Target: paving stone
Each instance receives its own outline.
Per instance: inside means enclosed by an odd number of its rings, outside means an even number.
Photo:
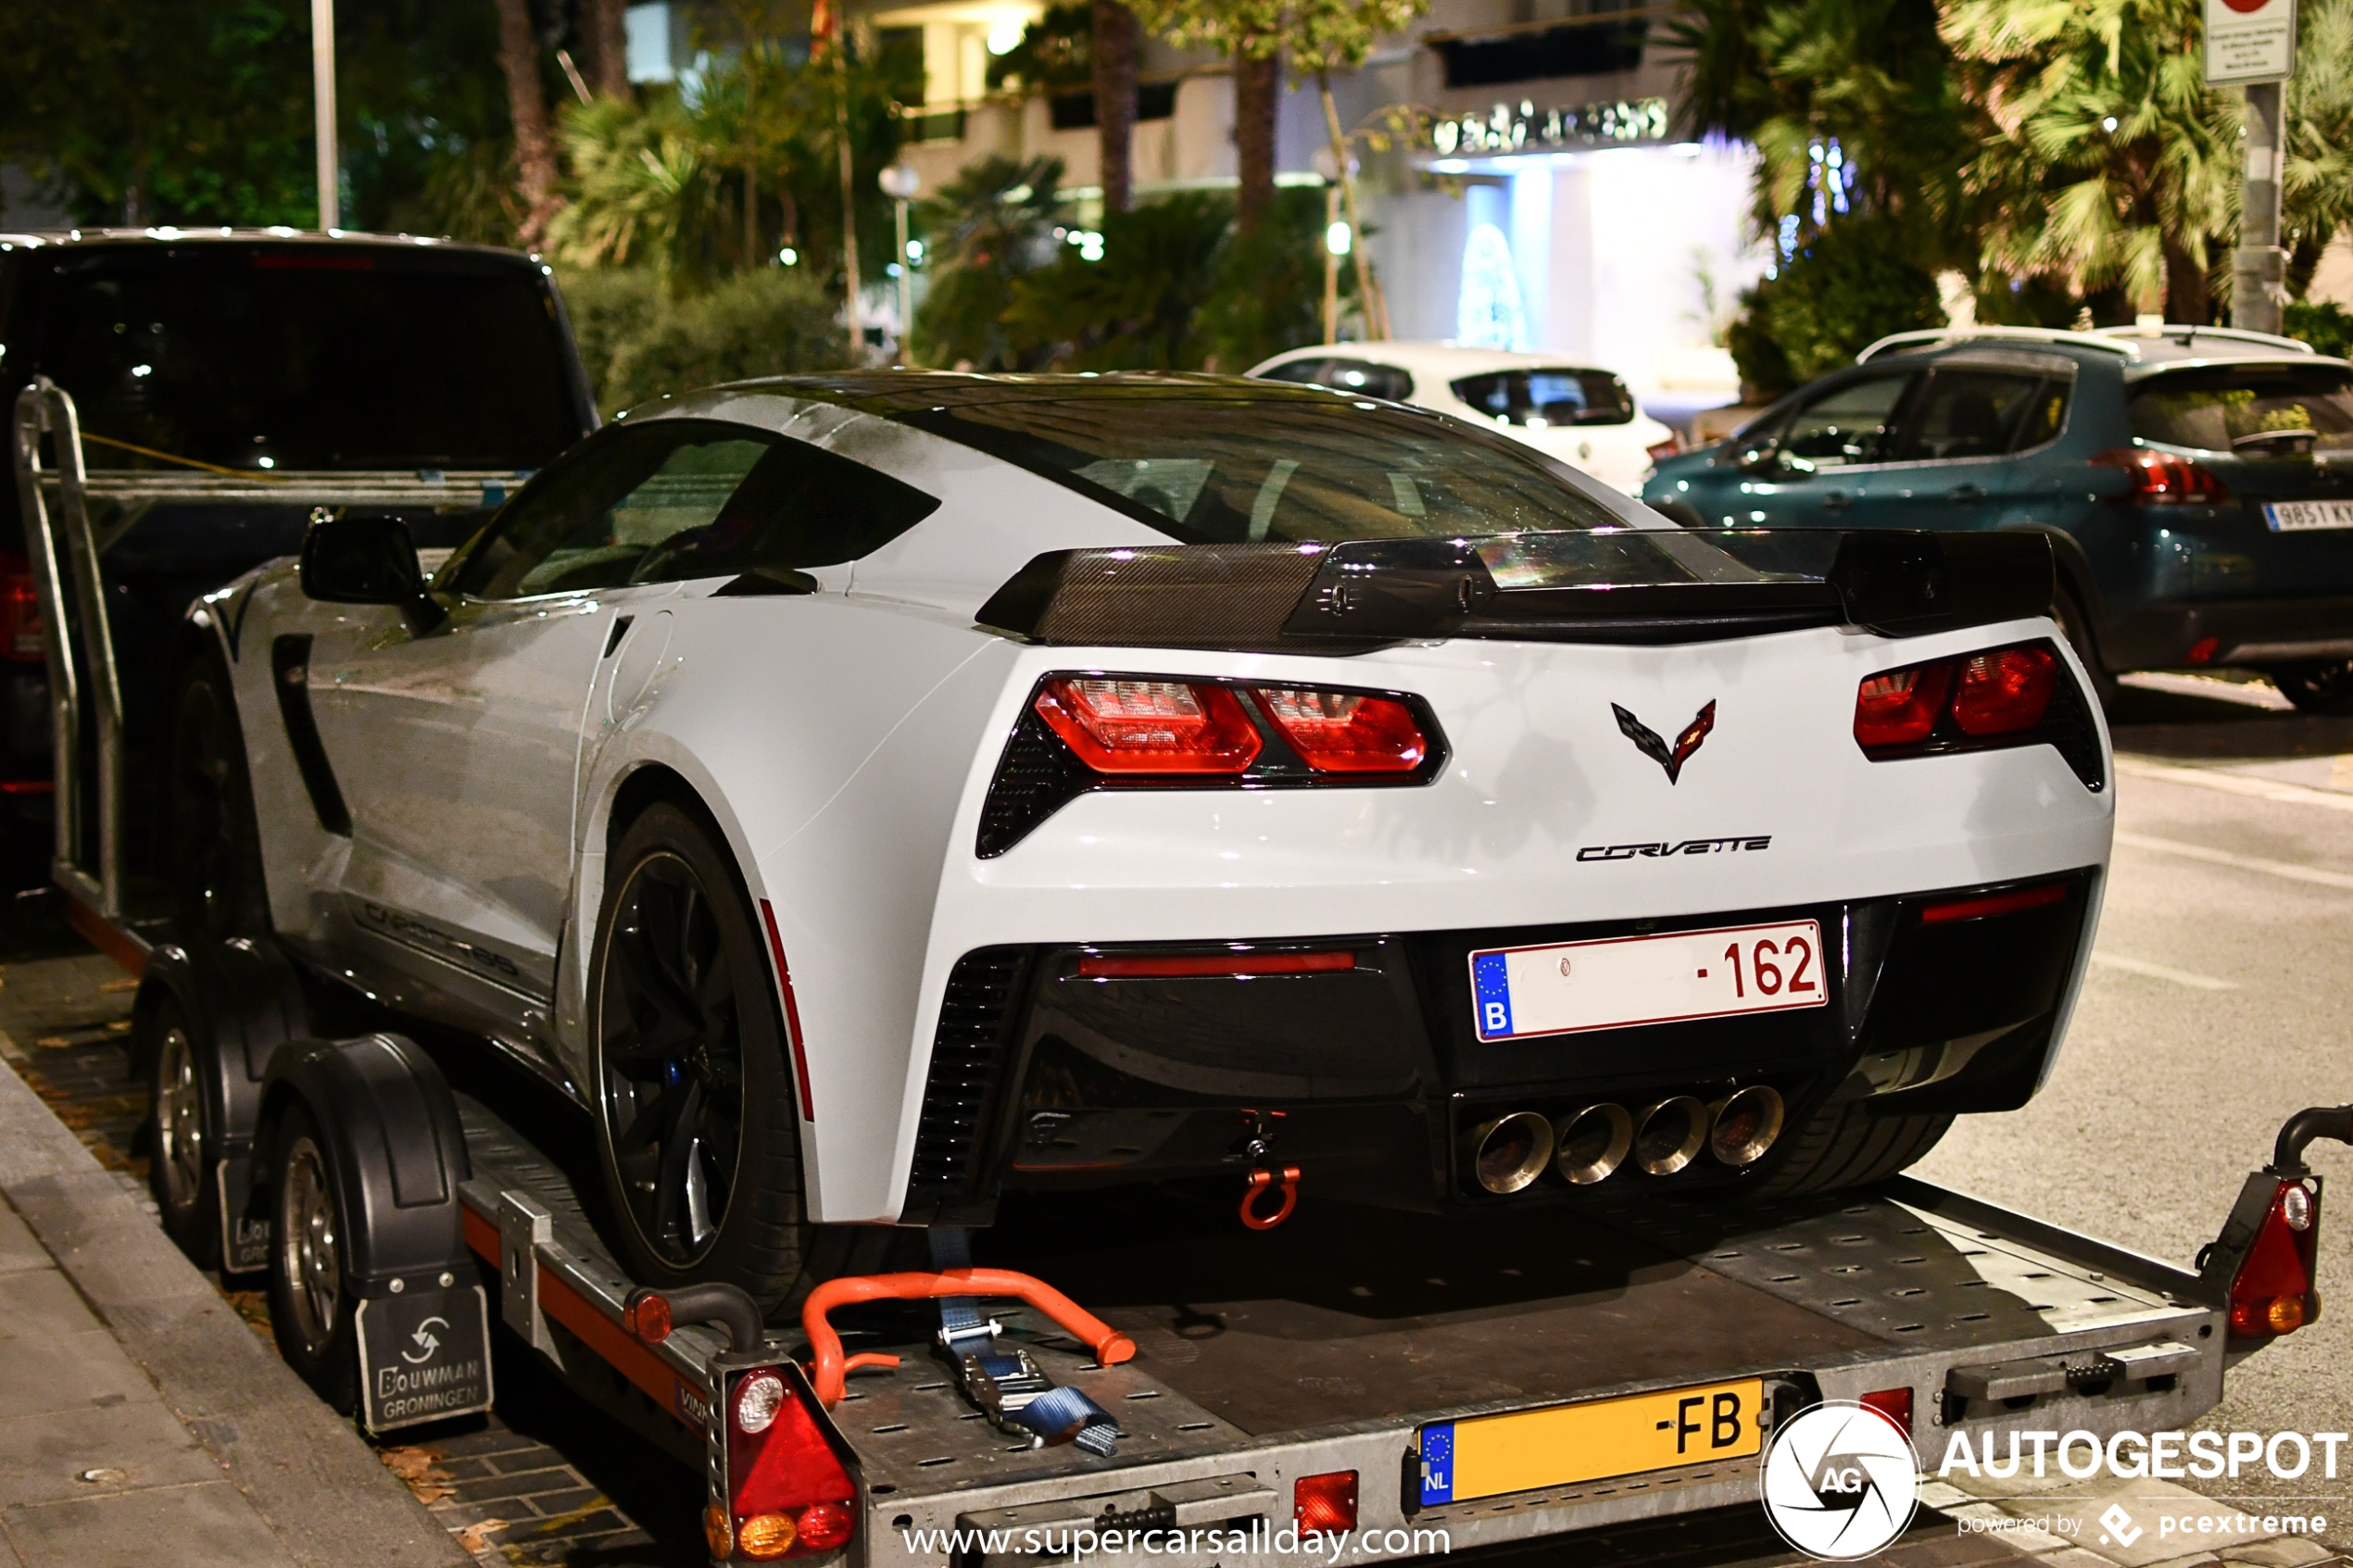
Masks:
[[[0,1505],[60,1500],[97,1490],[125,1490],[220,1479],[219,1463],[159,1402],[150,1401],[0,1420]],[[85,1483],[78,1478],[90,1470],[120,1471],[125,1478],[120,1482]]]
[[[44,1353],[36,1348],[48,1342],[104,1327],[67,1278],[54,1267],[44,1270],[19,1271],[0,1275],[0,1344],[12,1340],[28,1341],[27,1345],[11,1345],[6,1353],[44,1358]]]
[[[94,1327],[85,1333],[62,1335],[44,1344],[36,1357],[29,1343],[18,1345],[16,1353],[0,1355],[0,1419],[158,1399],[155,1386],[109,1334]]]
[[[0,1199],[0,1272],[54,1268],[54,1262],[14,1210],[4,1199]]]
[[[295,1561],[233,1486],[216,1478],[201,1484],[7,1508],[0,1516],[25,1568],[150,1568],[166,1562],[177,1568],[294,1568]]]
[[[2014,1498],[2003,1506],[2017,1516],[2042,1516],[2070,1521],[2073,1528],[2057,1532],[2122,1568],[2152,1568],[2214,1552],[2225,1546],[2247,1546],[2265,1538],[2259,1522],[2221,1502],[2201,1496],[2173,1483],[2145,1479],[2131,1479],[2096,1484],[2078,1483],[2078,1488],[2064,1495]],[[2125,1518],[2113,1532],[2101,1517],[2112,1508],[2121,1508]],[[2178,1527],[2186,1517],[2189,1528]]]
[[[2227,1562],[2250,1564],[2257,1568],[2302,1568],[2306,1565],[2325,1562],[2337,1555],[2314,1540],[2295,1536],[2284,1536],[2248,1545],[2226,1547],[2218,1551],[2219,1558]]]

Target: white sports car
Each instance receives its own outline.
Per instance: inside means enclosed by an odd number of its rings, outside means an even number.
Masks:
[[[359,516],[314,523],[300,561],[267,565],[194,607],[208,645],[179,686],[179,821],[220,828],[181,869],[182,906],[219,934],[261,928],[318,972],[504,1046],[593,1113],[628,1259],[652,1283],[726,1277],[774,1300],[822,1263],[819,1225],[987,1223],[1006,1190],[1195,1177],[1429,1210],[1663,1194],[1807,1193],[1882,1178],[1923,1154],[1957,1113],[2020,1106],[2048,1071],[2088,952],[2112,830],[2107,740],[2073,656],[2046,617],[2052,566],[2039,537],[1687,532],[1519,444],[1428,412],[1302,387],[1211,377],[1004,377],[886,372],[747,383],[667,402],[603,429],[536,476],[424,583],[399,522]]]

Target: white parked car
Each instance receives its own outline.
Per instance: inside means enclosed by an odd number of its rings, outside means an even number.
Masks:
[[[1516,442],[1419,409],[1240,378],[871,373],[744,383],[668,401],[595,433],[527,483],[425,583],[398,521],[353,515],[314,522],[300,559],[263,566],[193,606],[170,775],[183,910],[243,910],[322,980],[497,1044],[579,1105],[598,1131],[617,1242],[644,1280],[733,1279],[774,1301],[838,1258],[839,1224],[987,1224],[1005,1191],[1199,1177],[1438,1210],[1627,1197],[1820,1191],[1879,1179],[1920,1157],[1958,1112],[2015,1108],[2040,1085],[2088,954],[2112,828],[2106,737],[2046,606],[2053,569],[2040,536],[1692,533]]]
[[[1315,345],[1280,354],[1246,372],[1255,378],[1301,383],[1415,405],[1487,425],[1596,477],[1629,495],[1638,493],[1654,461],[1683,449],[1675,430],[1644,413],[1621,378],[1610,370],[1568,362],[1556,356],[1464,347],[1444,342],[1383,342]]]

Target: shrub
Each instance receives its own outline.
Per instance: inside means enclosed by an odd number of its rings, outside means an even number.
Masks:
[[[648,400],[724,382],[841,367],[849,361],[836,302],[819,281],[801,270],[771,268],[739,276],[700,295],[673,300],[645,273],[627,269],[608,269],[566,278],[566,299],[573,314],[575,334],[601,410],[610,415]]]
[[[2285,306],[2284,326],[2285,334],[2309,344],[2320,354],[2342,358],[2353,353],[2353,313],[2333,302],[2307,301],[2292,301]]]
[[[1858,215],[1832,223],[1780,269],[1778,277],[1761,282],[1743,295],[1744,314],[1729,333],[1731,351],[1745,381],[1768,396],[1849,363],[1862,347],[1892,332],[1944,325],[1945,319],[1934,278],[1904,256],[1894,223]]]

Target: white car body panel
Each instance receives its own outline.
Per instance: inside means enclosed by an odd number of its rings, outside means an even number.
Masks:
[[[1341,657],[1028,646],[974,625],[977,606],[1040,550],[1168,542],[1165,536],[1013,465],[885,420],[755,390],[734,390],[666,409],[787,431],[872,463],[943,499],[936,513],[803,597],[711,597],[719,580],[566,594],[459,609],[455,633],[409,639],[395,610],[308,602],[281,562],[209,598],[233,663],[278,931],[316,962],[336,969],[362,950],[400,969],[390,1000],[472,1020],[584,1096],[591,1001],[586,993],[611,809],[627,779],[648,765],[672,769],[711,809],[754,897],[773,907],[796,995],[814,1117],[801,1128],[812,1218],[885,1223],[900,1218],[944,986],[961,956],[996,944],[1270,938],[1683,916],[1957,887],[2107,863],[2114,807],[2045,745],[1873,763],[1852,740],[1856,684],[1869,674],[1956,652],[2046,637],[2082,682],[2057,628],[2040,618],[1900,640],[1832,628],[1663,647],[1464,639]],[[1425,697],[1452,748],[1442,773],[1424,787],[1133,791],[1079,796],[993,860],[975,854],[978,817],[1006,739],[1043,675],[1086,670],[1392,689]],[[277,636],[311,633],[314,709],[356,822],[350,839],[321,829],[280,717],[268,651]],[[1717,726],[1674,784],[1617,731],[1614,702],[1669,735],[1713,700]],[[1579,861],[1580,848],[1737,836],[1770,837],[1763,850]],[[365,928],[371,903],[434,929],[425,937]],[[445,935],[501,956],[516,973],[447,947]]]

